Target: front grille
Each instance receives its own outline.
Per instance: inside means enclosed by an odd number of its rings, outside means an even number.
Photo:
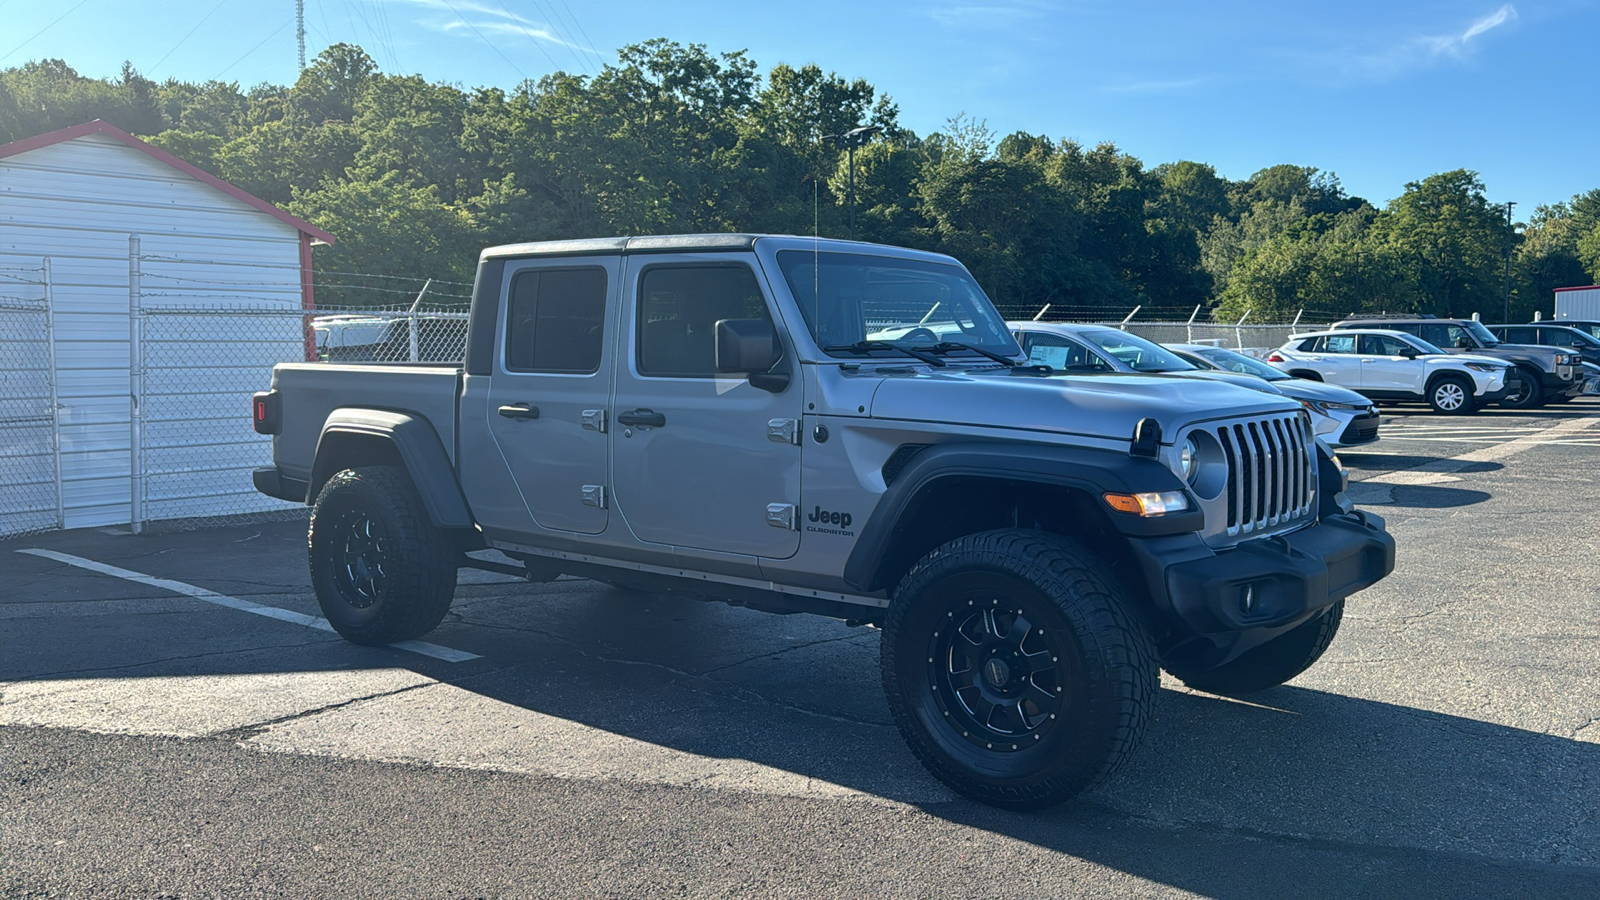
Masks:
[[[1227,530],[1230,535],[1250,533],[1301,517],[1309,512],[1314,488],[1314,475],[1310,460],[1311,433],[1302,416],[1292,415],[1260,419],[1221,426],[1215,430],[1228,466],[1227,487]]]
[[[1379,427],[1380,420],[1377,414],[1356,418],[1349,424],[1341,437],[1340,442],[1346,445],[1350,445],[1368,442],[1376,439]]]

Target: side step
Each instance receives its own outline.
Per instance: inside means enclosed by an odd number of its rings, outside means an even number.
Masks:
[[[536,571],[525,565],[517,565],[486,560],[482,560],[463,554],[458,563],[458,568],[471,568],[519,578],[532,583],[543,583],[555,581],[562,573],[552,569]]]

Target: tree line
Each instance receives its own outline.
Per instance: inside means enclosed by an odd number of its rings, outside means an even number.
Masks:
[[[1552,288],[1600,282],[1600,188],[1534,210],[1525,222],[1513,223],[1472,170],[1429,174],[1382,208],[1345,192],[1334,174],[1303,165],[1275,165],[1237,182],[1196,161],[1149,166],[1109,142],[1092,146],[1021,132],[999,137],[978,120],[958,115],[942,131],[922,136],[900,125],[898,106],[874,85],[811,66],[778,65],[763,73],[748,55],[657,39],[625,48],[593,77],[558,72],[507,91],[384,73],[357,45],[330,45],[288,86],[147,79],[125,63],[119,78],[86,78],[59,59],[0,70],[0,144],[100,117],[327,230],[339,241],[317,251],[320,269],[469,281],[479,248],[498,243],[635,234],[738,231],[847,235],[847,154],[832,137],[863,124],[880,129],[854,155],[859,238],[950,253],[963,261],[1007,314],[1030,315],[1048,302],[1054,315],[1119,314],[1135,305],[1168,315],[1202,307],[1218,319],[1286,320],[1304,309],[1311,319],[1382,311],[1499,318],[1508,279],[1514,322],[1552,308]],[[318,288],[325,304],[370,302],[374,294],[349,280]]]

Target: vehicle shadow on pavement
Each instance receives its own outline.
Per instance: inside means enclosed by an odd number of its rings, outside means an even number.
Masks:
[[[1440,462],[1450,458],[1441,456],[1368,453],[1340,450],[1339,457],[1346,467],[1357,472],[1370,471],[1400,471]],[[1452,461],[1449,474],[1478,474],[1498,471],[1505,468],[1503,463],[1492,461],[1481,461],[1459,462]]]
[[[367,672],[396,672],[416,680],[366,698],[307,701],[291,715],[260,715],[249,729],[224,720],[200,729],[202,736],[267,749],[593,778],[825,800],[885,800],[1185,890],[1216,897],[1575,895],[1600,889],[1600,744],[1362,698],[1285,685],[1241,702],[1173,688],[1162,689],[1145,742],[1124,773],[1101,789],[1053,811],[1023,814],[994,810],[956,798],[923,771],[894,729],[880,690],[876,631],[815,617],[775,616],[677,596],[637,593],[566,579],[545,585],[463,585],[451,616],[428,640],[480,654],[482,659],[453,665],[389,649],[354,647],[331,635],[154,593],[136,584],[93,582],[101,603],[125,603],[138,614],[17,618],[4,622],[11,647],[0,661],[0,680],[91,684],[71,701],[132,709],[171,703],[173,685],[200,684],[181,697],[203,716],[238,705],[226,678],[295,677],[298,684]],[[28,584],[46,586],[54,576],[42,568]]]

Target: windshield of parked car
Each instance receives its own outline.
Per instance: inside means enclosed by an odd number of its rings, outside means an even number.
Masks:
[[[1470,320],[1463,325],[1485,347],[1497,346],[1501,341],[1480,322],[1476,320]]]
[[[874,355],[881,350],[893,351],[895,346],[916,349],[929,348],[951,356],[982,355],[952,344],[979,348],[1008,357],[1019,357],[1022,351],[988,298],[966,270],[955,265],[864,254],[787,250],[777,253],[779,266],[810,331],[821,348],[831,356]]]
[[[1291,376],[1261,361],[1240,353],[1222,348],[1210,348],[1193,351],[1198,355],[1227,371],[1256,376],[1269,381],[1289,380]]]
[[[1136,371],[1153,373],[1191,371],[1196,371],[1200,368],[1152,342],[1120,330],[1111,328],[1089,328],[1076,331],[1076,336],[1098,347]]]

